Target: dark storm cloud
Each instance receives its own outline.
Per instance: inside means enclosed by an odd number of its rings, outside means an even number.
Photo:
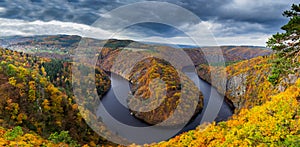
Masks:
[[[224,1],[216,0],[163,0],[163,1],[172,3],[183,7],[191,11],[200,17],[200,19],[221,25],[215,30],[219,36],[232,36],[241,34],[256,33],[261,33],[272,34],[280,30],[279,27],[288,21],[280,14],[285,10],[289,9],[290,5],[297,2],[297,0],[274,1],[275,0],[222,0]],[[0,18],[20,19],[28,21],[33,21],[37,20],[48,21],[55,20],[67,22],[72,22],[86,24],[90,25],[106,12],[123,5],[141,1],[137,0],[50,0],[52,1],[44,0],[5,0],[0,2]],[[173,28],[162,25],[149,23],[150,24],[143,24],[130,27],[129,30],[141,33],[146,36],[157,35],[167,37],[176,36],[182,32],[173,29]],[[110,29],[108,25],[106,29]],[[181,17],[179,15],[175,17]]]
[[[241,33],[249,31],[256,32],[266,33],[270,34],[278,31],[281,26],[287,22],[287,19],[281,15],[284,10],[288,10],[293,3],[300,2],[297,0],[286,0],[282,1],[266,0],[222,0],[224,1],[216,0],[204,0],[192,1],[179,0],[174,3],[184,7],[188,9],[196,14],[203,20],[213,20],[214,22],[223,24],[226,28],[232,27],[231,33]],[[252,24],[252,28],[244,28],[244,30],[239,29],[235,31],[234,27],[235,28],[239,28],[243,27],[243,24]],[[259,25],[265,28],[255,28],[255,26],[259,26]],[[171,0],[167,0],[165,1],[174,2]]]
[[[0,2],[0,6],[5,8],[7,12],[0,13],[0,17],[17,19],[21,19],[29,21],[39,20],[46,21],[56,20],[69,22],[73,22],[87,24],[91,24],[98,19],[102,10],[107,10],[112,9],[121,5],[121,3],[115,2],[110,3],[109,1],[103,1],[81,0],[50,0],[52,1],[44,0],[22,0],[12,1],[8,0],[6,1]]]
[[[134,25],[127,28],[127,32],[133,32],[143,35],[140,37],[156,36],[160,36],[166,38],[172,37],[177,35],[179,34],[183,34],[183,32],[177,29],[167,25],[156,23],[142,23],[140,24]]]

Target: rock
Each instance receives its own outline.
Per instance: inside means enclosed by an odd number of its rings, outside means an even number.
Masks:
[[[290,84],[294,84],[298,78],[295,74],[290,74],[288,75],[289,83]]]
[[[244,95],[246,91],[246,78],[248,75],[248,73],[243,73],[236,76],[234,76],[227,81],[226,87],[227,91],[226,94],[232,102],[234,106],[234,107],[239,109],[243,106],[244,100],[242,100],[242,98]]]
[[[278,90],[281,92],[285,91],[286,88],[282,85],[281,84],[278,86]]]

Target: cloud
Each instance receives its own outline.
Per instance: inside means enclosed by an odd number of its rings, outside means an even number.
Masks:
[[[266,43],[269,37],[270,39],[271,35],[259,33],[254,33],[256,34],[241,35],[222,37],[216,37],[216,40],[218,44],[225,45],[251,45],[262,46],[266,46]]]
[[[139,41],[163,43],[178,44],[195,45],[195,40],[192,40],[188,34],[195,36],[197,38],[192,38],[197,40],[200,46],[229,45],[249,45],[266,46],[266,41],[270,38],[272,34],[264,33],[259,32],[258,30],[265,29],[263,25],[258,24],[254,24],[243,22],[239,24],[233,25],[222,24],[214,21],[203,21],[198,24],[184,24],[179,28],[175,30],[183,30],[178,33],[174,33],[178,35],[171,36],[157,35],[146,35],[141,31],[130,30],[125,30],[117,35],[122,39],[128,39],[128,38]],[[243,32],[244,29],[245,27],[247,32]]]
[[[96,1],[92,0],[53,0],[49,1],[45,0],[19,0],[13,1],[7,0],[0,3],[0,7],[4,7],[8,10],[4,13],[0,14],[0,17],[4,18],[17,19],[22,19],[28,21],[33,21],[38,20],[47,21],[56,20],[60,21],[73,22],[85,24],[91,24],[100,17],[101,13],[108,11],[122,5],[123,4],[115,0],[108,1],[104,0],[100,0]]]
[[[179,29],[183,30],[182,34],[176,36],[146,35],[140,32],[136,31],[131,31],[131,29],[126,29],[122,31],[115,34],[115,32],[102,29],[83,24],[69,22],[55,21],[51,21],[47,22],[43,21],[27,21],[15,19],[8,19],[0,18],[0,36],[7,36],[22,35],[26,36],[35,35],[51,35],[60,34],[77,35],[94,38],[101,39],[108,39],[112,38],[125,39],[130,39],[140,41],[151,42],[164,43],[181,44],[194,45],[195,42],[186,34],[194,35],[200,40],[199,45],[203,46],[212,45],[217,45],[216,42],[220,45],[228,44],[233,45],[264,45],[267,39],[271,35],[257,34],[252,34],[244,35],[244,34],[233,36],[228,37],[218,36],[215,35],[221,25],[222,24],[215,24],[212,22],[204,21],[199,24],[193,25],[188,24],[182,25]]]
[[[211,29],[214,33],[215,35],[220,37],[224,37],[229,36],[227,37],[238,35],[243,35],[261,33],[268,34],[272,34],[272,30],[268,30],[269,28],[269,27],[263,24],[246,22],[236,22],[231,20],[227,20],[226,23],[221,23],[217,21],[213,23]]]
[[[285,24],[289,20],[282,16],[282,12],[291,8],[289,7],[294,3],[299,3],[299,1],[297,0],[273,1],[275,0],[226,0],[222,1],[218,0],[213,0],[209,1],[203,0],[197,0],[193,1],[185,0],[178,0],[172,2],[175,3],[186,8],[199,16],[202,20],[207,21],[214,21],[217,23],[223,24],[224,27],[229,26],[235,25],[236,26],[240,24],[242,28],[239,30],[243,29],[247,30],[256,31],[260,31],[255,33],[275,33],[279,31],[281,26]],[[264,29],[252,29],[248,29],[241,24],[248,24],[253,28],[253,26],[263,26]],[[170,2],[172,0],[166,0]]]
[[[278,22],[282,21],[284,17],[280,17],[283,11],[289,9],[292,3],[296,3],[296,0],[277,1],[269,0],[263,0],[265,1],[257,0],[233,0],[231,2],[221,6],[220,9],[220,13],[219,18],[222,19],[232,19],[238,21],[245,21],[254,23],[271,24],[278,24]]]
[[[6,11],[6,9],[4,7],[0,7],[0,14],[3,13],[7,12]]]
[[[39,20],[46,21],[56,20],[70,22],[81,23],[90,25],[100,17],[104,16],[106,12],[118,7],[136,2],[146,1],[144,0],[96,0],[98,1],[90,0],[54,0],[50,1],[42,0],[26,0],[10,1],[8,0],[0,3],[0,7],[5,7],[6,11],[0,14],[0,17],[15,19],[21,19],[29,21]],[[231,20],[237,22],[247,22],[263,24],[280,27],[280,26],[287,21],[281,16],[282,11],[289,9],[292,3],[297,3],[297,0],[274,1],[275,0],[222,0],[224,1],[216,0],[161,0],[181,6],[191,11],[200,17],[204,21],[215,19],[216,20],[224,23],[224,20]],[[161,9],[162,12],[165,9]]]
[[[10,27],[2,25],[0,35],[4,34],[19,35],[42,34],[42,33],[49,34],[59,33],[60,34],[75,34],[79,35],[85,32],[83,28],[87,27],[92,28],[89,25],[93,24],[98,18],[104,18],[109,19],[110,16],[105,13],[117,7],[136,2],[145,1],[143,0],[54,0],[50,1],[44,0],[17,0],[15,1],[5,0],[0,2],[0,20],[8,23],[17,20],[15,29],[12,23]],[[231,39],[233,44],[240,40],[240,44],[247,44],[251,43],[262,44],[264,38],[279,31],[281,26],[289,21],[280,14],[285,10],[289,9],[292,3],[297,3],[297,0],[274,1],[275,0],[222,0],[224,1],[216,0],[161,0],[181,6],[189,10],[195,14],[206,23],[209,28],[220,43],[228,43]],[[152,23],[144,23],[132,26],[126,29],[122,35],[120,34],[123,38],[135,38],[139,39],[144,38],[150,39],[158,41],[164,38],[171,39],[175,41],[190,43],[185,38],[185,34],[181,31],[165,25]],[[183,20],[185,16],[169,14],[167,9],[161,8],[160,11],[164,14],[174,18],[175,23],[180,25],[190,33],[197,33],[204,31],[197,29],[197,23],[186,24]],[[104,28],[98,28],[94,30],[110,33],[114,31],[117,24],[123,21],[121,16],[116,23],[104,25],[103,23]],[[133,16],[134,11],[126,15]],[[149,15],[155,14],[149,12]],[[94,34],[88,34],[90,37]],[[38,22],[41,24],[33,24]],[[246,43],[244,40],[250,41]],[[256,41],[254,38],[258,38]]]
[[[197,43],[199,44],[197,45],[204,46],[209,46],[234,45],[251,45],[262,46],[266,46],[265,41],[266,43],[267,39],[271,37],[271,35],[261,34],[250,34],[248,35],[242,35],[227,37],[201,38],[201,41]],[[192,39],[187,36],[170,37],[170,38],[157,37],[151,36],[153,37],[145,37],[141,38],[137,37],[130,38],[138,41],[149,42],[153,42],[165,44],[167,43],[172,44],[180,44],[191,45],[195,45],[194,39],[193,41]],[[122,39],[128,39],[128,37],[124,36],[123,36],[119,38]]]
[[[56,21],[56,20],[51,21],[47,22],[38,20],[36,21],[27,21],[15,19],[10,19],[0,18],[0,36],[6,36],[23,35],[27,36],[32,35],[49,35],[62,34],[77,35],[90,37],[102,39],[106,39],[108,37],[112,35],[112,33],[105,30],[103,30],[99,28],[95,28],[88,25],[69,22]]]

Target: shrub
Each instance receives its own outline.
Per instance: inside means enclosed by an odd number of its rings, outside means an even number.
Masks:
[[[53,142],[57,144],[57,143],[61,143],[61,142],[69,144],[72,146],[79,146],[76,141],[72,140],[72,138],[70,136],[68,131],[62,131],[59,133],[56,132],[51,134],[48,139]]]
[[[5,139],[9,140],[13,140],[19,136],[23,135],[23,132],[21,127],[19,126],[14,127],[11,131],[7,131],[4,135]]]

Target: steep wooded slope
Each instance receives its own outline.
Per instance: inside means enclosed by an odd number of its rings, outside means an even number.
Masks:
[[[69,91],[72,87],[70,80],[72,79],[70,71],[70,63],[65,63],[55,62],[46,58],[41,58],[5,49],[0,49],[1,58],[0,62],[0,97],[0,125],[3,127],[10,128],[18,125],[30,130],[46,138],[51,134],[55,132],[68,131],[73,139],[78,141],[81,144],[92,142],[97,143],[102,143],[106,142],[88,126],[83,118],[83,115],[89,115],[90,118],[97,117],[92,113],[79,113],[79,105],[75,101],[73,94]],[[96,76],[98,78],[96,85],[106,85],[99,91],[100,96],[106,91],[107,91],[110,85],[110,80],[108,79],[103,71],[99,71]],[[63,70],[63,72],[51,74],[50,70]],[[90,102],[84,105],[89,105],[93,104],[93,100],[91,98]],[[50,65],[52,65],[50,69],[45,65]],[[83,112],[89,112],[93,110],[86,110]]]
[[[269,97],[270,100],[260,106],[255,106],[251,109],[242,109],[239,114],[236,115],[231,119],[225,122],[209,124],[199,126],[196,130],[192,130],[177,136],[167,141],[161,142],[157,144],[153,144],[150,146],[204,146],[275,146],[299,146],[300,144],[299,140],[300,136],[300,124],[299,120],[300,116],[300,78],[296,83],[277,95]]]
[[[192,113],[191,117],[195,114],[199,113],[203,107],[203,97],[202,93],[198,90],[197,86],[186,76],[182,72],[176,71],[176,69],[164,60],[156,58],[148,58],[135,65],[129,77],[129,79],[132,83],[131,91],[132,93],[128,100],[128,104],[135,116],[151,124],[156,124],[162,122],[165,127],[165,125],[169,126],[178,125],[188,122],[190,118],[188,115]],[[172,119],[168,120],[166,119],[172,118]]]

